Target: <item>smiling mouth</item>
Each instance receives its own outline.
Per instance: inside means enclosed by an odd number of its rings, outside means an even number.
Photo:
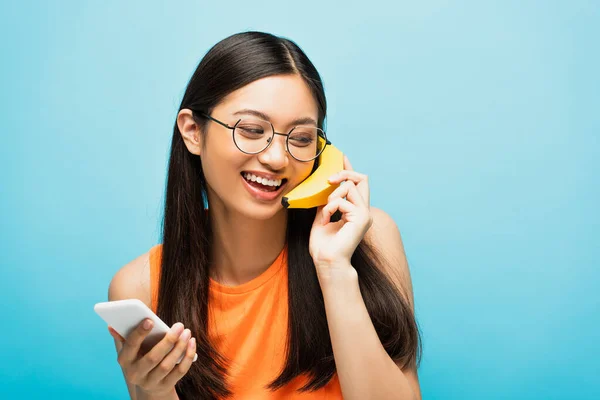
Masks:
[[[256,177],[249,177],[250,174],[242,172],[241,175],[246,181],[249,185],[258,189],[265,192],[274,192],[278,190],[287,182],[287,178],[282,179],[280,184],[276,185],[277,182],[272,181],[260,178],[256,179]]]

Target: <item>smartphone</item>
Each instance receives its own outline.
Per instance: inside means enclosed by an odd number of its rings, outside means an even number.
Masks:
[[[156,314],[139,299],[128,299],[122,300],[96,303],[93,310],[109,325],[124,338],[128,337],[130,333],[136,329],[142,321],[149,317],[153,322],[153,327],[142,343],[141,348],[148,351],[161,340],[170,329]],[[185,355],[184,352],[177,362],[178,365],[181,362]],[[197,354],[195,354],[193,362],[197,360]]]

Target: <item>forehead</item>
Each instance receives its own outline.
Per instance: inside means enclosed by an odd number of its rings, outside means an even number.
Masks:
[[[273,125],[288,125],[291,121],[301,118],[308,117],[318,120],[318,110],[317,103],[308,86],[301,77],[294,75],[279,75],[259,79],[229,94],[217,108],[222,115],[231,115],[243,109],[251,109],[260,111],[269,116]]]

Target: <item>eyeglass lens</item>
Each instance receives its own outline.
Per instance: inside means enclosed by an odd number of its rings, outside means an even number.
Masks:
[[[246,153],[256,154],[264,150],[269,144],[274,135],[272,126],[269,122],[258,119],[243,118],[236,126],[233,135],[236,146],[242,151]],[[288,138],[288,150],[293,157],[302,161],[306,161],[314,159],[322,152],[326,142],[326,137],[324,131],[314,126],[297,126],[292,131]]]

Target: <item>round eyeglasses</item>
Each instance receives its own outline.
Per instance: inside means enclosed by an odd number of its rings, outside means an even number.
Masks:
[[[321,129],[310,125],[296,126],[290,130],[288,134],[275,132],[273,125],[268,121],[252,117],[246,117],[239,119],[233,127],[216,119],[205,113],[201,112],[199,114],[231,130],[234,143],[239,150],[247,154],[257,154],[267,149],[272,142],[275,134],[279,135],[286,136],[286,148],[289,154],[295,159],[299,161],[306,162],[311,161],[319,157],[329,142],[324,131]]]

